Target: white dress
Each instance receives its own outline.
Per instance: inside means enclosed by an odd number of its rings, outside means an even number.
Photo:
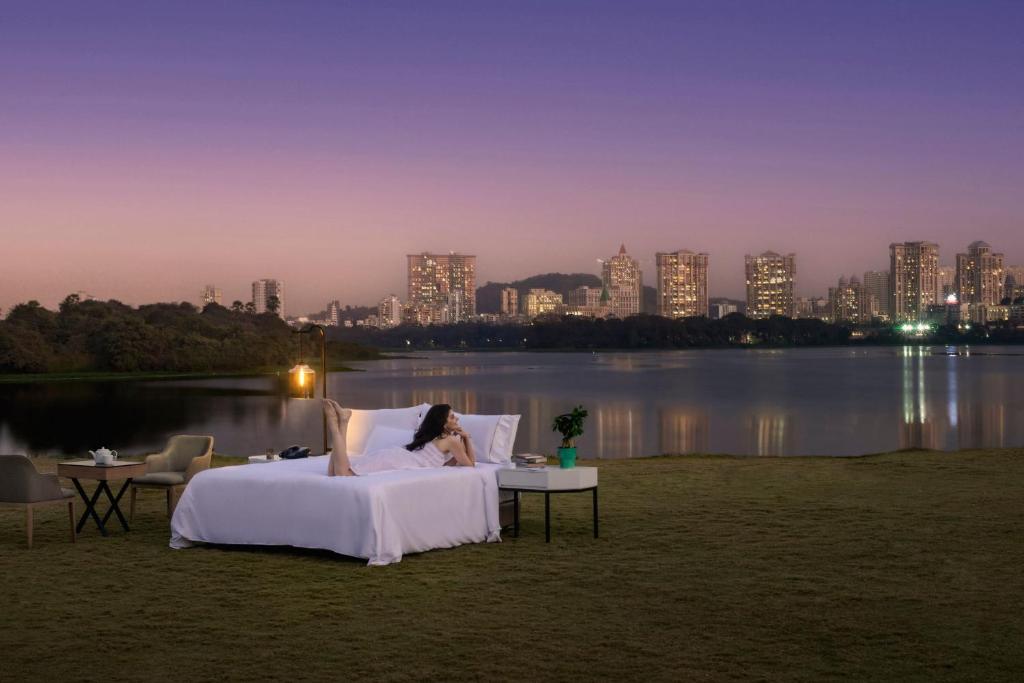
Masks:
[[[350,467],[354,474],[360,476],[383,471],[425,468],[442,467],[450,457],[439,449],[432,440],[418,450],[410,451],[402,446],[389,447],[371,452],[351,459]]]

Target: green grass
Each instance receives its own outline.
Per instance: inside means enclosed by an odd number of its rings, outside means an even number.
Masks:
[[[38,512],[35,549],[24,549],[20,515],[0,510],[0,668],[10,680],[151,679],[522,680],[1019,680],[1024,661],[1024,450],[908,452],[850,459],[681,457],[601,463],[602,537],[590,538],[590,496],[563,495],[553,499],[553,540],[543,543],[543,498],[526,496],[522,538],[407,556],[400,564],[377,568],[326,553],[273,549],[203,548],[170,551],[160,495],[143,496],[133,532],[102,538],[91,524],[72,546],[60,510]]]

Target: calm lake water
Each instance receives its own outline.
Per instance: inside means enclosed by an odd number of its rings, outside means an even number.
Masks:
[[[429,353],[415,358],[356,363],[361,372],[331,374],[328,393],[348,407],[373,408],[444,402],[463,412],[522,414],[516,450],[553,453],[559,438],[550,429],[551,418],[581,402],[591,413],[579,445],[580,457],[617,458],[666,453],[706,452],[757,455],[852,455],[912,447],[952,450],[961,448],[1024,446],[1024,347],[980,347],[949,356],[942,346],[863,349],[713,350],[631,353]],[[244,456],[297,443],[313,446],[321,443],[320,402],[283,398],[273,377],[234,379],[0,385],[0,452],[77,456],[103,445],[131,455],[159,449],[170,434],[214,434],[217,452]]]

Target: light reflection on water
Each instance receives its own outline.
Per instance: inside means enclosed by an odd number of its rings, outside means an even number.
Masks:
[[[581,402],[591,412],[578,445],[581,457],[614,458],[666,453],[714,452],[757,455],[847,455],[916,447],[946,449],[1024,445],[1024,356],[1015,348],[987,348],[971,355],[943,355],[941,346],[870,349],[816,349],[748,351],[700,351],[598,354],[434,353],[415,358],[357,363],[364,372],[331,374],[328,393],[346,405],[358,408],[396,407],[427,403],[449,403],[462,412],[522,414],[515,450],[553,453],[559,439],[550,427],[552,417]],[[156,382],[0,385],[0,451],[77,455],[103,444],[130,453],[157,449],[171,433],[213,433],[218,452],[244,455],[298,443],[320,443],[320,402],[284,399],[272,378]]]

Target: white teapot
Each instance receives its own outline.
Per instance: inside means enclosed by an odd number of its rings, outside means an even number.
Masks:
[[[110,450],[104,447],[102,447],[94,451],[89,451],[90,455],[94,458],[95,463],[99,465],[110,465],[117,459],[118,455],[116,450]]]

